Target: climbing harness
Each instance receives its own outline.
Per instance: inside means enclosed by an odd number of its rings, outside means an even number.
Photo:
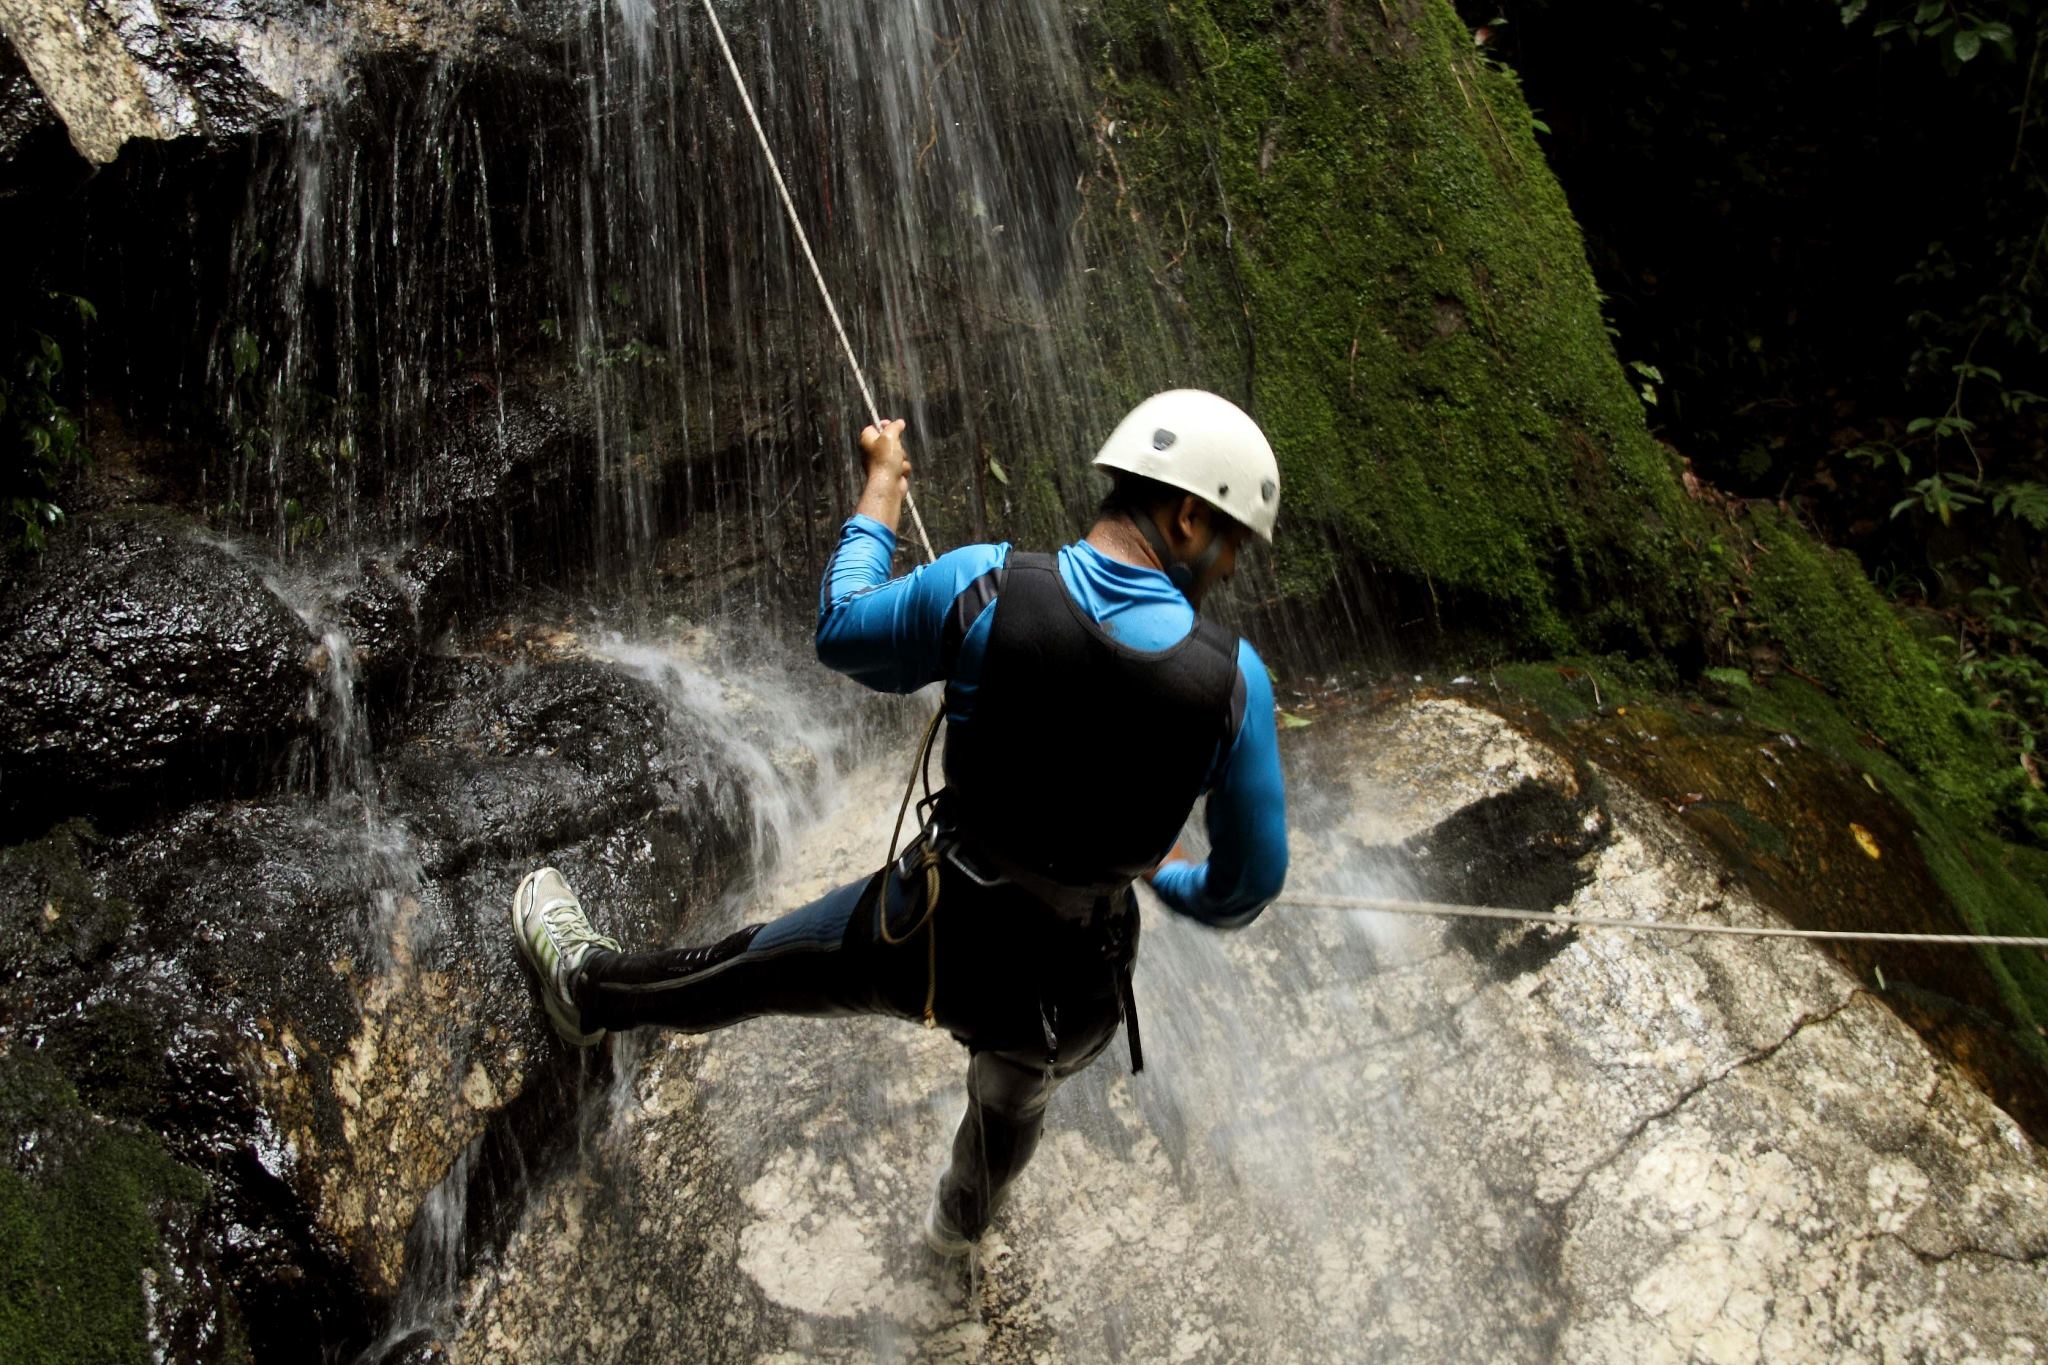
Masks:
[[[1455,917],[1591,928],[1613,928],[1666,933],[1837,941],[1911,943],[1954,946],[1980,946],[2048,949],[2048,937],[2026,936],[1805,929],[1767,926],[1747,926],[1570,914],[1439,902],[1305,893],[1282,895],[1272,903],[1296,908],[1369,912],[1422,917]]]
[[[1083,887],[1061,883],[967,846],[947,828],[937,809],[941,794],[932,789],[929,769],[931,752],[944,711],[942,706],[925,726],[894,823],[885,864],[885,883],[876,909],[878,938],[890,946],[902,946],[924,929],[927,939],[927,987],[922,1016],[926,1028],[936,1027],[936,910],[942,886],[941,863],[948,863],[979,887],[1012,886],[1042,904],[1062,926],[1081,927],[1100,942],[1105,956],[1115,963],[1114,984],[1134,1074],[1143,1071],[1143,1056],[1132,976],[1132,926],[1114,927],[1115,901],[1128,893],[1129,879]],[[907,929],[893,932],[888,919],[889,884],[913,885],[922,880],[923,911]],[[924,795],[916,801],[920,829],[899,857],[902,828],[921,783]],[[1056,1058],[1058,1045],[1053,1019],[1045,1018],[1041,1001],[1041,1022],[1045,1030],[1049,1057]],[[1135,916],[1135,905],[1127,905],[1125,913]]]
[[[879,429],[883,422],[878,405],[847,334],[758,114],[711,0],[701,2],[765,159],[795,236],[817,286],[836,335],[846,357],[873,424]],[[905,505],[928,560],[937,558],[913,497],[905,490]]]

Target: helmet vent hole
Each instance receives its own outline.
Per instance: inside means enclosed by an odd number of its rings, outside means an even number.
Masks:
[[[1176,442],[1177,437],[1174,432],[1162,428],[1155,430],[1152,443],[1156,450],[1165,450]]]
[[[1218,497],[1228,497],[1229,493],[1229,487],[1226,483],[1218,486]]]

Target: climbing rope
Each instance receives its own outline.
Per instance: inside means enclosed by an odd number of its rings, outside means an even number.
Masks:
[[[811,272],[873,424],[879,429],[884,422],[871,388],[848,337],[832,295],[814,253],[756,109],[711,0],[702,0],[703,7],[762,151],[791,226]],[[905,506],[928,560],[937,558],[913,497],[905,490]]]
[[[1274,903],[1298,908],[1360,911],[1420,917],[1456,917],[1594,928],[1614,928],[1654,932],[1760,938],[1786,938],[1820,940],[2048,949],[2048,937],[1834,930],[1730,925],[1568,914],[1438,902],[1315,894],[1282,895]]]

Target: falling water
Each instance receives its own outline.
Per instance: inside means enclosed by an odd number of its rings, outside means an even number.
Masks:
[[[303,111],[288,136],[264,145],[237,238],[233,299],[215,325],[213,378],[237,442],[228,517],[266,529],[287,556],[351,541],[369,524],[431,531],[457,498],[447,466],[520,460],[517,396],[546,398],[571,413],[591,471],[574,534],[620,600],[642,605],[683,578],[693,615],[802,600],[856,486],[852,434],[867,419],[732,86],[695,5],[606,0],[571,11],[554,50],[559,66],[515,82],[456,62],[372,70]],[[1086,182],[1095,127],[1068,14],[1058,4],[765,0],[728,15],[740,62],[828,280],[884,409],[909,419],[920,499],[938,541],[1069,534],[1095,497],[1083,458],[1139,392],[1173,383],[1233,381],[1199,373],[1166,303],[1124,308],[1114,365],[1101,349]],[[472,547],[518,577],[539,533],[503,514],[495,544]]]
[[[858,483],[852,435],[866,419],[740,105],[694,4],[592,0],[569,10],[518,77],[455,60],[375,66],[329,88],[256,153],[224,307],[213,321],[209,381],[228,420],[222,529],[267,538],[273,555],[307,581],[395,541],[448,543],[499,602],[525,594],[593,621],[579,647],[652,688],[679,729],[720,755],[717,801],[747,810],[746,866],[691,929],[750,917],[788,890],[787,854],[841,812],[843,766],[904,733],[917,706],[854,707],[803,657],[818,577]],[[1114,364],[1099,336],[1087,182],[1099,138],[1068,10],[1051,0],[999,5],[949,0],[753,0],[721,11],[826,278],[886,412],[908,418],[920,505],[938,543],[1072,534],[1096,496],[1084,458],[1133,399],[1168,384],[1231,385],[1198,369],[1176,319],[1157,295],[1118,316]],[[325,649],[316,705],[325,725],[328,815],[359,830],[368,938],[439,933],[404,820],[381,812],[355,646],[318,602],[302,609]],[[419,1262],[382,1346],[454,1320],[469,1155],[422,1205]],[[1241,1101],[1278,1083],[1255,1048],[1231,1075],[1206,1075],[1185,1109]],[[1228,1139],[1247,1180],[1287,1157],[1292,1129],[1248,1123]],[[635,1110],[641,1049],[620,1048],[612,1114]],[[1168,940],[1169,970],[1194,972],[1203,952]],[[858,1086],[853,1108],[887,1124],[890,1103]],[[1203,1025],[1243,1033],[1226,1008]],[[1188,989],[1228,994],[1213,972]]]

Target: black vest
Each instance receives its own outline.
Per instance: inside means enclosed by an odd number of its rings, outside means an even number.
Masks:
[[[945,753],[946,817],[970,844],[1035,873],[1075,887],[1126,880],[1149,871],[1172,847],[1220,752],[1234,739],[1245,704],[1234,633],[1199,618],[1188,637],[1162,652],[1141,652],[1118,643],[1068,595],[1052,554],[1012,552],[1006,566],[977,578],[956,600],[948,631],[949,665],[962,637],[993,597],[996,606],[971,716],[965,724],[949,725]]]

